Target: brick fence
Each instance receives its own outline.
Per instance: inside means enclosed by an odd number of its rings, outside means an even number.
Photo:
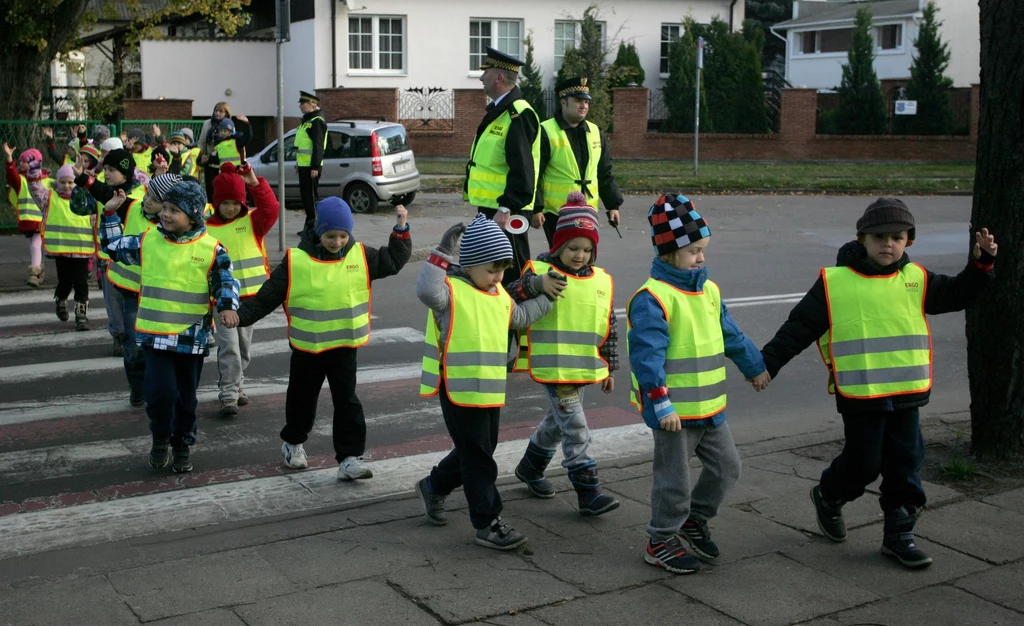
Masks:
[[[192,111],[193,101],[188,99],[124,99],[123,104],[124,110],[123,119],[128,120],[192,120]]]

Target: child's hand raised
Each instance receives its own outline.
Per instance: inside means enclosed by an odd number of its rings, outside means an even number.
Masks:
[[[238,314],[232,310],[226,310],[221,312],[220,313],[220,323],[227,328],[236,328],[240,322]]]
[[[659,424],[663,430],[671,432],[677,432],[681,430],[681,423],[680,419],[674,410],[671,414],[659,420]]]
[[[44,127],[40,130],[45,138],[53,140],[53,133],[52,128],[48,127]]]
[[[973,257],[980,260],[982,251],[986,252],[993,257],[997,256],[998,247],[994,239],[994,235],[990,234],[987,228],[983,228],[980,232],[975,232],[975,245],[973,251]]]
[[[14,149],[9,146],[7,142],[3,142],[3,148],[5,159],[8,162],[13,160]]]
[[[556,300],[562,296],[562,292],[567,286],[567,282],[565,278],[556,272],[550,271],[542,276],[542,291],[552,300]]]
[[[408,210],[402,205],[400,204],[395,206],[396,218],[396,226],[399,228],[404,228],[407,222],[408,214]]]
[[[254,187],[259,185],[259,180],[249,163],[245,163],[239,167],[237,171],[247,186]]]
[[[751,379],[748,379],[751,383],[754,390],[758,392],[766,388],[771,381],[771,377],[767,370]]]
[[[114,193],[110,200],[105,203],[104,208],[105,212],[112,213],[119,209],[126,199],[126,193],[121,189],[117,189]]]
[[[457,250],[462,236],[466,229],[466,225],[460,222],[446,230],[441,239],[437,249],[441,252],[448,255],[454,254]]]

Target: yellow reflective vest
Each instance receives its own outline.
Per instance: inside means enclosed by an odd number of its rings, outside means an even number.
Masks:
[[[141,270],[139,265],[128,265],[118,262],[112,262],[107,265],[106,276],[108,281],[119,288],[136,293],[140,292],[141,276]],[[126,212],[126,219],[122,227],[122,235],[141,235],[149,230],[154,224],[145,218],[143,213],[142,200],[131,198],[131,203]],[[100,255],[103,258],[110,259],[105,253]],[[102,212],[101,205],[98,210]],[[141,188],[140,184],[136,189]]]
[[[597,167],[602,153],[600,132],[597,126],[586,120],[582,122],[588,126],[587,139],[588,159],[586,171],[582,177],[572,146],[565,132],[554,117],[541,123],[542,132],[546,132],[551,150],[550,155],[541,179],[545,212],[556,214],[564,204],[569,193],[573,191],[583,191],[589,202],[594,199],[597,186]]]
[[[37,205],[29,190],[28,181],[25,176],[20,175],[20,189],[16,192],[13,187],[8,186],[8,202],[15,211],[18,221],[35,222],[43,222],[43,215],[41,210]],[[53,180],[48,178],[40,180],[46,189],[52,189]]]
[[[144,173],[149,174],[149,170],[152,160],[153,147],[148,147],[141,152],[131,154],[134,159],[136,168],[140,170]]]
[[[200,166],[199,162],[200,160],[201,148],[197,147],[193,147],[188,149],[189,157],[186,163],[190,163],[190,170],[188,174],[194,177],[198,175]]]
[[[318,115],[299,125],[294,136],[294,146],[296,149],[296,165],[300,167],[309,167],[312,163],[312,157],[314,145],[311,137],[309,136],[308,131],[311,127],[313,122],[318,119],[326,123],[322,116]],[[326,149],[328,137],[327,132],[324,133],[322,150]],[[317,166],[322,165],[318,162]]]
[[[897,272],[884,276],[865,276],[848,267],[830,267],[822,270],[827,300],[830,326],[829,333],[819,341],[819,348],[831,368],[835,389],[843,397],[863,399],[920,393],[930,390],[932,379],[932,350],[929,326],[923,311],[927,286],[927,273],[921,266],[910,262]]]
[[[285,309],[288,320],[288,336],[292,348],[306,352],[317,353],[336,348],[355,348],[366,344],[370,338],[370,311],[372,291],[364,247],[361,243],[355,243],[343,259],[330,261],[316,259],[301,249],[292,248],[287,251],[289,278]]]
[[[232,262],[233,275],[240,283],[239,297],[254,296],[269,277],[269,270],[264,252],[256,238],[250,214],[248,213],[225,224],[206,224],[207,232],[218,239],[227,250]]]
[[[674,409],[681,420],[698,420],[713,416],[726,408],[724,337],[721,328],[721,300],[719,286],[710,280],[706,281],[702,292],[686,292],[650,277],[637,293],[648,291],[662,307],[669,330],[669,344],[667,348],[665,364],[666,382]],[[641,409],[644,398],[635,376],[631,374],[631,403]],[[627,305],[627,314],[634,298],[635,294]]]
[[[425,397],[438,394],[440,379],[443,375],[447,395],[454,405],[472,407],[499,407],[505,404],[506,373],[508,345],[508,331],[511,321],[513,302],[502,286],[498,284],[496,293],[484,293],[461,279],[445,279],[450,293],[451,321],[445,346],[440,350],[437,324],[432,311],[428,311],[425,333],[425,343],[421,374],[420,395]]]
[[[92,255],[96,250],[96,243],[94,237],[93,217],[89,215],[81,216],[72,213],[70,206],[70,200],[62,198],[59,194],[51,190],[50,194],[48,211],[42,227],[42,238],[43,246],[47,254],[62,256],[67,255]]]
[[[469,161],[467,188],[464,199],[475,206],[493,208],[499,208],[497,199],[504,194],[509,168],[506,159],[505,144],[510,125],[514,116],[529,115],[537,119],[537,114],[525,100],[520,99],[513,102],[510,108],[506,110],[487,126],[481,135],[474,140]],[[538,175],[540,156],[540,139],[539,131],[532,145],[532,153],[534,172],[534,189],[530,189],[530,203],[522,208],[524,212],[532,209]]]
[[[213,153],[219,158],[218,168],[225,163],[232,163],[236,168],[240,166],[242,160],[242,156],[239,151],[234,138],[230,138],[219,142],[214,147]]]
[[[205,232],[191,241],[181,243],[169,241],[157,231],[149,230],[142,235],[140,247],[140,259],[144,266],[136,327],[137,331],[150,334],[177,335],[203,320],[211,308],[209,273],[215,261],[217,240]]]

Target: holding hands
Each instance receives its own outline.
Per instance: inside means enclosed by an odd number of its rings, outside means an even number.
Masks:
[[[550,269],[547,273],[542,276],[542,290],[553,302],[562,296],[562,292],[567,286],[567,281],[564,276]]]
[[[222,325],[229,329],[238,327],[239,322],[239,317],[236,311],[230,310],[225,310],[220,312],[219,318]]]
[[[993,257],[997,256],[998,247],[994,239],[994,235],[990,234],[987,228],[983,228],[980,232],[975,232],[975,244],[972,253],[974,259],[980,259],[983,251]]]
[[[399,204],[395,206],[396,220],[396,226],[402,230],[406,226],[408,215],[408,210],[404,206]]]
[[[771,377],[766,369],[765,371],[753,378],[748,380],[752,385],[753,389],[758,392],[766,388],[771,381]]]

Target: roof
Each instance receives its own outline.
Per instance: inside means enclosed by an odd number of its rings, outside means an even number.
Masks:
[[[772,29],[783,30],[836,22],[854,22],[859,7],[867,7],[875,21],[891,18],[912,16],[920,13],[918,0],[882,0],[874,2],[817,3],[801,3],[800,9],[814,8],[803,16],[775,24]],[[834,4],[834,7],[827,7],[827,4]]]
[[[168,4],[168,0],[138,0],[135,4],[119,0],[90,0],[87,9],[97,15],[100,22],[129,22],[154,13],[165,8]]]

